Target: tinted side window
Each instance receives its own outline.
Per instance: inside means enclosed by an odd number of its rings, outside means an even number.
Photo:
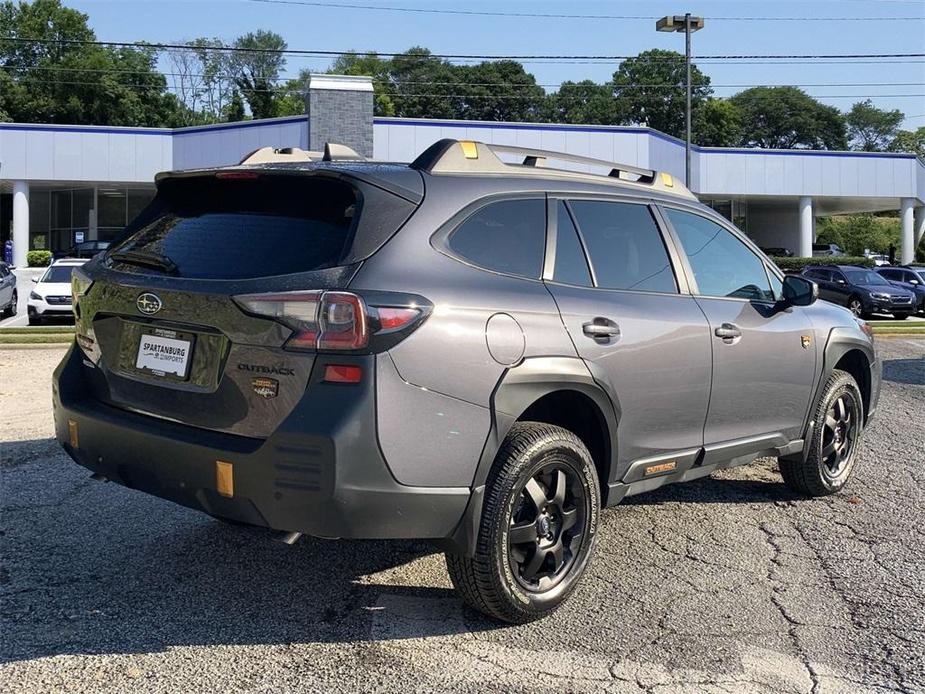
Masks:
[[[555,257],[554,281],[588,287],[592,285],[590,273],[584,251],[582,247],[576,230],[569,213],[564,203],[560,201],[557,207],[557,237]]]
[[[570,203],[581,234],[585,242],[598,287],[614,289],[641,290],[668,293],[677,293],[677,287],[666,249],[659,230],[647,206],[638,204],[592,201],[574,201]]]
[[[761,259],[732,233],[718,224],[698,215],[668,208],[666,212],[679,237],[690,264],[701,295],[719,297],[730,297],[754,300],[773,300],[774,296]]]
[[[541,277],[545,248],[546,222],[545,201],[541,199],[500,201],[482,208],[467,220],[450,235],[449,246],[454,252],[472,263],[481,267],[499,272],[533,278]]]

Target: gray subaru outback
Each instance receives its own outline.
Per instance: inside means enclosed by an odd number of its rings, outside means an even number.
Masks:
[[[260,150],[237,166],[161,174],[155,199],[106,251],[73,273],[76,341],[54,374],[56,437],[73,459],[95,475],[231,521],[274,529],[289,543],[303,533],[326,538],[427,538],[444,550],[450,576],[465,603],[502,621],[525,622],[549,614],[574,591],[594,552],[600,511],[629,496],[776,455],[784,482],[802,495],[836,493],[852,475],[862,432],[877,406],[881,371],[869,330],[846,309],[817,300],[817,287],[804,277],[784,276],[744,235],[667,174],[564,154],[442,139],[409,165],[366,162],[345,147],[329,145],[323,154],[294,150]]]

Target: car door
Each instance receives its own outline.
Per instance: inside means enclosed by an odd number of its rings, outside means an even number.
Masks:
[[[659,471],[680,470],[692,464],[701,448],[711,380],[711,340],[707,320],[687,290],[683,276],[676,276],[670,253],[676,252],[665,242],[650,206],[643,202],[596,199],[550,199],[551,252],[554,256],[553,267],[547,259],[546,283],[556,302],[574,346],[613,401],[619,418],[616,440],[619,466],[612,479],[624,479],[624,474],[633,461],[642,476],[665,460]]]
[[[13,291],[15,284],[15,276],[9,270],[5,263],[0,263],[0,307],[5,307],[11,302]]]
[[[828,301],[836,301],[836,296],[833,290],[832,274],[831,270],[823,268],[815,268],[804,272],[805,276],[817,283],[819,290],[819,298]]]
[[[855,293],[856,289],[850,282],[845,274],[836,267],[831,270],[832,276],[829,292],[833,298],[829,300],[843,306],[847,306],[851,295]]]
[[[780,297],[780,278],[738,233],[719,221],[688,210],[664,206],[664,212],[683,255],[692,290],[710,325],[712,336],[713,375],[711,395],[704,433],[708,459],[723,459],[784,445],[801,436],[815,376],[817,350],[810,321],[801,307],[783,308],[777,301]]]

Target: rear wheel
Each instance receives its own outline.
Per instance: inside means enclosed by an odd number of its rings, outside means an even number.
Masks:
[[[514,425],[497,456],[488,480],[474,557],[447,554],[446,561],[451,579],[464,601],[472,607],[494,618],[511,623],[526,623],[549,614],[571,595],[589,562],[594,543],[600,504],[599,484],[593,461],[582,441],[570,431],[547,424],[524,422]]]
[[[860,438],[863,430],[863,400],[858,386],[852,375],[836,369],[827,381],[821,398],[814,413],[815,424],[805,461],[800,457],[779,460],[780,471],[786,484],[797,492],[810,496],[822,496],[834,493],[841,489],[849,479],[855,465]]]

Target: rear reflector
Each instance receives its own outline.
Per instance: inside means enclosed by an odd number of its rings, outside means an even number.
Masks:
[[[79,442],[78,425],[77,421],[73,420],[68,420],[68,424],[69,442],[70,446],[75,449],[79,448]]]
[[[234,493],[233,470],[233,464],[222,461],[215,461],[216,475],[216,488],[219,494],[226,497],[233,497]]]
[[[323,381],[334,383],[359,383],[362,379],[362,371],[361,367],[353,365],[326,365]]]

